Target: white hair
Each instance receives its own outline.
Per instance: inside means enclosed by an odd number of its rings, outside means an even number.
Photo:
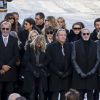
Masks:
[[[21,95],[17,93],[13,93],[9,95],[8,100],[16,100],[16,98],[21,97]]]

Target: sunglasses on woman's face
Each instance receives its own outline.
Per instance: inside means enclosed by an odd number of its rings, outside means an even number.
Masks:
[[[53,32],[48,32],[45,34],[53,34]]]
[[[8,18],[9,20],[14,19],[14,17],[10,17]]]

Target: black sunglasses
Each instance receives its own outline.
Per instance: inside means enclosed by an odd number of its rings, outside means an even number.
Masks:
[[[83,35],[90,35],[90,33],[83,33]]]
[[[9,28],[2,28],[2,30],[9,30]]]
[[[82,28],[72,28],[75,30],[80,30]]]
[[[45,34],[53,34],[54,32],[53,31],[49,31]]]

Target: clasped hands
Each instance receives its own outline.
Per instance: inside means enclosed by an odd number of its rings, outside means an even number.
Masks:
[[[4,74],[8,71],[10,70],[10,66],[6,65],[3,65],[0,71],[0,74]]]

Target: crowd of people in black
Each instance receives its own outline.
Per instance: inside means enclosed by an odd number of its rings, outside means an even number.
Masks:
[[[19,14],[16,12],[6,13],[4,20],[0,24],[0,100],[8,100],[9,94],[16,92],[24,96],[28,100],[84,100],[86,93],[87,95],[87,100],[99,100],[100,76],[100,18],[95,19],[94,24],[95,28],[92,33],[85,26],[83,22],[77,22],[72,25],[72,29],[68,30],[66,26],[65,19],[62,17],[55,18],[54,16],[49,16],[45,17],[44,13],[38,11],[35,15],[35,18],[25,18],[22,26],[19,22]]]

